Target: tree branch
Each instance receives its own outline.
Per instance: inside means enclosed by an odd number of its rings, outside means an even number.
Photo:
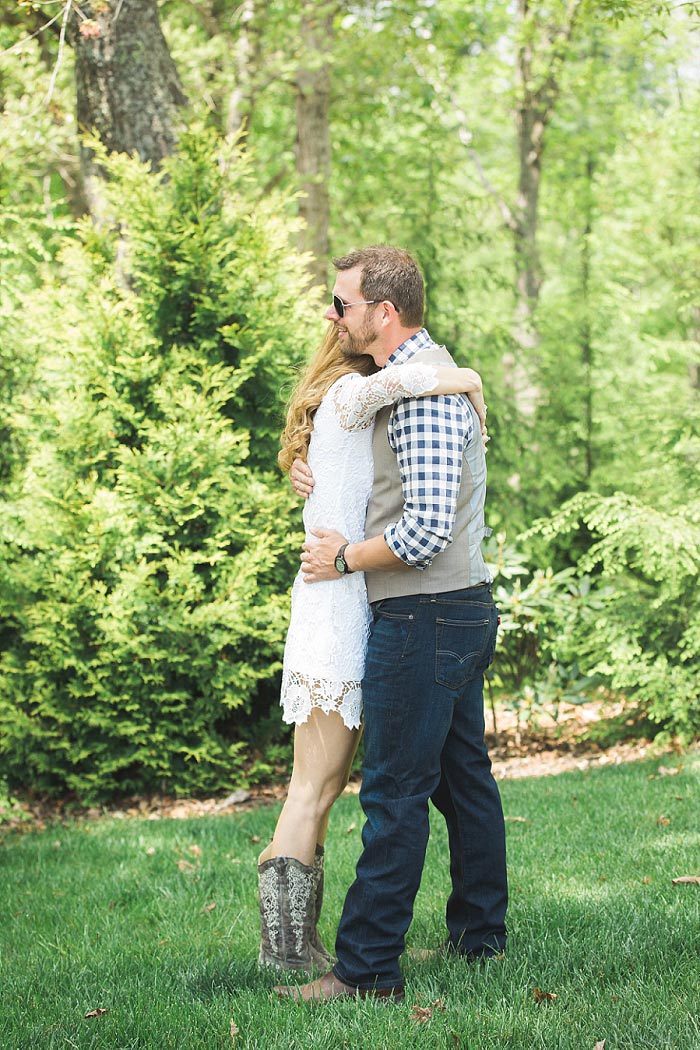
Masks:
[[[581,0],[570,0],[563,24],[549,39],[552,50],[551,58],[541,86],[537,89],[533,96],[543,111],[542,116],[546,124],[551,116],[560,91],[559,78],[561,69],[565,60],[567,50],[571,42],[577,19],[581,9]]]
[[[37,30],[17,41],[8,48],[0,52],[0,56],[11,53],[21,48],[28,42],[37,37],[46,30],[52,28],[54,33],[61,32],[55,27],[55,23],[66,13],[60,10],[53,18],[47,19],[40,11],[34,11],[35,18],[42,23]],[[67,6],[70,7],[70,0],[68,0]]]
[[[59,50],[52,74],[45,101],[46,105],[50,102],[52,97],[59,69],[62,61],[65,44],[67,27],[72,5],[72,0],[67,0],[64,11],[64,15],[60,30],[59,41]]]
[[[468,125],[467,115],[457,101],[452,89],[448,89],[452,109],[459,122],[457,132],[459,140],[465,147],[478,175],[482,186],[495,201],[501,214],[505,226],[513,232],[517,232],[521,225],[513,211],[503,196],[491,181],[473,144],[473,137]]]
[[[449,100],[451,111],[457,119],[457,135],[460,142],[465,148],[475,168],[482,186],[495,202],[501,214],[505,226],[512,232],[519,232],[521,225],[516,215],[503,196],[491,181],[473,144],[473,138],[466,113],[458,101],[447,77],[441,69],[438,73],[439,83],[413,58],[413,65],[419,76],[432,87],[436,95],[446,94]]]

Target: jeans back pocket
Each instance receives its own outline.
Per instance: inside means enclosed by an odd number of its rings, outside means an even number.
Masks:
[[[481,607],[478,615],[471,619],[462,619],[436,618],[436,683],[451,689],[460,689],[468,682],[484,672],[493,658],[495,643],[496,613],[491,616],[488,608]]]

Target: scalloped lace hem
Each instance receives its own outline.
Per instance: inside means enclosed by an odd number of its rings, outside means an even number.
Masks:
[[[335,712],[341,715],[347,728],[356,730],[361,726],[362,710],[362,699],[361,682],[356,680],[342,681],[334,681],[310,677],[295,671],[285,670],[282,677],[281,702],[283,709],[283,721],[288,724],[301,725],[307,721],[313,708],[318,708],[326,713]]]

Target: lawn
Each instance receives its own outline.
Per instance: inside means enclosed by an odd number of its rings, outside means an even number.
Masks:
[[[323,1008],[278,1001],[271,994],[274,976],[257,971],[256,856],[272,830],[279,807],[262,807],[235,814],[181,820],[99,819],[0,836],[0,1047],[4,1050],[81,1048],[213,1050],[219,1048],[358,1050],[411,1047],[528,1050],[700,1050],[700,884],[672,882],[679,876],[700,875],[700,752],[501,784],[508,829],[511,891],[509,950],[501,960],[469,967],[451,959],[404,960],[407,995],[405,1005],[341,1002]],[[334,810],[327,848],[327,902],[321,933],[330,942],[360,845],[361,814],[356,796],[346,795]],[[443,935],[442,918],[448,878],[445,839],[439,815],[434,812],[428,858],[408,946],[437,946]]]

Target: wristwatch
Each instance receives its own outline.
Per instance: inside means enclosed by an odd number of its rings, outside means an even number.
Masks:
[[[349,574],[354,571],[349,568],[344,555],[348,543],[344,543],[340,548],[335,556],[334,565],[337,572],[342,575]]]

